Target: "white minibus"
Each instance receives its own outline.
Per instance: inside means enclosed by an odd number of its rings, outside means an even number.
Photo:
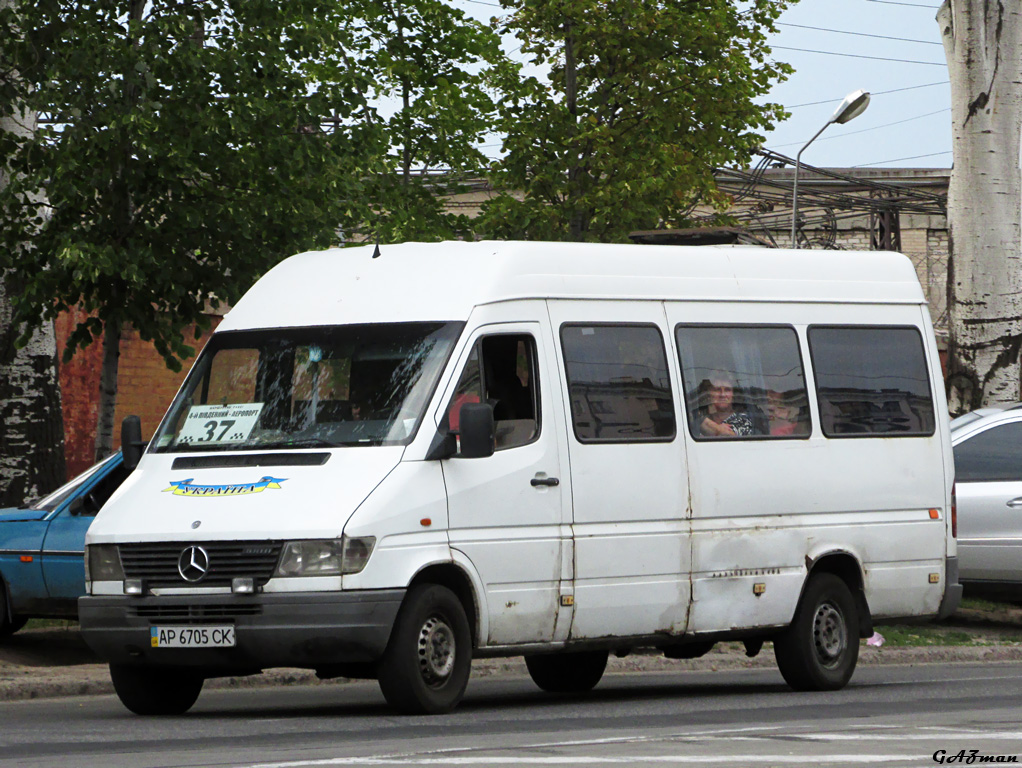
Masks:
[[[598,685],[609,655],[653,648],[674,659],[698,657],[720,641],[742,641],[749,656],[771,641],[781,675],[796,690],[838,690],[852,677],[860,643],[880,620],[949,615],[959,600],[949,430],[939,359],[925,299],[909,259],[896,253],[529,242],[448,242],[357,247],[299,254],[272,268],[230,311],[204,348],[147,448],[135,417],[122,428],[126,461],[138,467],[106,504],[87,533],[87,591],[79,604],[83,637],[108,664],[117,695],[138,714],[181,714],[194,704],[206,679],[288,666],[315,670],[320,677],[376,678],[389,704],[407,713],[449,712],[463,698],[473,658],[523,655],[534,682],[548,692],[585,692]]]

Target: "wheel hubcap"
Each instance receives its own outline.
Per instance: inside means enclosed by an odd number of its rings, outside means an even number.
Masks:
[[[846,626],[843,616],[836,606],[830,603],[823,603],[817,609],[814,619],[814,644],[818,658],[826,666],[832,666],[838,662],[846,647],[847,637]]]
[[[420,671],[425,682],[434,687],[441,685],[449,678],[454,668],[455,658],[455,638],[452,628],[440,617],[433,616],[426,621],[420,630],[418,644],[418,651]]]

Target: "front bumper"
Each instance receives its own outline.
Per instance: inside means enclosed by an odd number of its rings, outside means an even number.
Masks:
[[[252,672],[273,667],[325,668],[334,665],[367,663],[379,659],[385,650],[405,589],[325,593],[278,593],[247,596],[221,595],[140,597],[118,596],[83,596],[78,603],[81,632],[87,644],[104,660],[113,663],[135,663],[202,668],[208,672],[222,674]],[[151,648],[151,628],[157,626],[226,625],[235,626],[236,644],[234,648]]]
[[[946,557],[945,589],[938,613],[938,619],[946,619],[955,611],[959,604],[963,593],[963,588],[959,581],[959,566],[957,557]]]

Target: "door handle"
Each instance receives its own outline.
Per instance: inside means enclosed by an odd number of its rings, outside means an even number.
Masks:
[[[1013,508],[1022,508],[1022,497],[1019,497],[1006,502],[1006,506]]]
[[[539,487],[543,486],[552,487],[559,485],[559,479],[551,477],[546,478],[534,477],[530,482],[533,487]]]

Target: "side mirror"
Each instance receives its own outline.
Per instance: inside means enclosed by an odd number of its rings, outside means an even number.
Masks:
[[[491,456],[494,452],[495,440],[494,415],[492,406],[481,403],[467,403],[461,406],[459,418],[459,429],[461,452],[462,458],[483,458]]]
[[[121,447],[124,465],[129,471],[134,469],[140,461],[145,444],[142,438],[140,418],[136,415],[125,417],[122,423],[121,436]]]

